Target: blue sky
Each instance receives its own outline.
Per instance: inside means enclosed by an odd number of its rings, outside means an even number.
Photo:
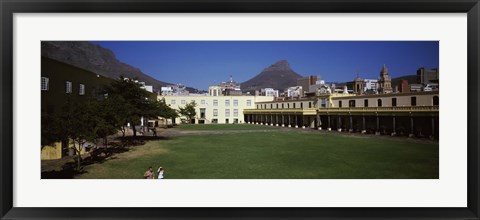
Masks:
[[[358,75],[363,78],[377,79],[382,66],[386,64],[392,78],[405,75],[414,75],[419,67],[434,68],[439,68],[439,41],[434,41],[93,41],[91,42],[112,50],[120,61],[141,69],[144,73],[162,81],[173,83],[181,83],[195,88],[207,90],[208,86],[217,84],[222,81],[227,81],[231,74],[236,82],[243,82],[250,79],[258,74],[265,68],[279,60],[287,60],[294,71],[304,76],[311,75],[318,75],[327,82],[336,81],[340,82],[353,80]]]

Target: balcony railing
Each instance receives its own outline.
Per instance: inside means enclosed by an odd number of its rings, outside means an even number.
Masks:
[[[322,108],[317,110],[320,112],[359,112],[357,111],[364,112],[388,112],[392,111],[399,112],[421,112],[425,111],[426,112],[439,111],[439,106],[397,106],[395,107],[359,107],[329,108]]]
[[[243,114],[248,114],[283,113],[292,113],[297,114],[301,113],[307,115],[325,112],[439,112],[439,106],[397,106],[395,107],[345,107],[323,108],[311,108],[299,109],[301,108],[293,109],[245,109]]]

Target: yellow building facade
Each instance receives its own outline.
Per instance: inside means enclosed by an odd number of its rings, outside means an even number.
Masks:
[[[256,107],[255,102],[268,102],[273,101],[274,97],[268,96],[196,96],[190,95],[188,96],[158,96],[158,100],[164,99],[171,108],[179,110],[180,107],[183,107],[187,104],[193,101],[197,104],[196,108],[196,115],[194,119],[191,123],[200,124],[222,124],[245,123],[243,110],[248,109],[255,109]],[[186,121],[186,117],[181,116],[173,122],[178,124]]]

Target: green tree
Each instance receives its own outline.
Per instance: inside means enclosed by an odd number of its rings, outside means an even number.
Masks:
[[[98,128],[97,124],[100,119],[98,114],[99,108],[99,104],[97,100],[92,99],[81,103],[69,100],[64,104],[56,117],[57,119],[55,127],[58,139],[62,141],[62,146],[68,145],[70,141],[73,145],[72,149],[76,152],[77,158],[77,170],[81,170],[81,163],[82,159],[81,152],[83,151],[84,147],[87,142],[95,143]]]
[[[58,133],[57,130],[57,126],[58,120],[56,115],[55,112],[53,112],[51,108],[45,108],[47,109],[42,109],[41,114],[41,148],[46,147],[44,146],[50,145],[58,141],[59,141]]]
[[[112,83],[110,87],[107,89],[108,99],[112,96],[119,96],[125,101],[119,110],[124,116],[125,121],[131,124],[133,131],[133,136],[136,137],[136,133],[137,131],[136,127],[140,122],[141,117],[145,115],[151,105],[151,100],[156,96],[141,88],[137,80],[133,79],[127,79],[122,76],[120,79]]]
[[[183,107],[179,107],[179,111],[180,115],[187,117],[188,121],[188,123],[191,123],[192,120],[196,115],[195,107],[198,105],[193,101],[187,104],[182,108]]]
[[[100,116],[100,120],[98,124],[99,127],[97,131],[98,136],[104,139],[104,146],[108,145],[107,144],[107,136],[115,134],[119,131],[118,130],[122,131],[122,136],[125,136],[126,129],[125,127],[128,122],[129,110],[131,109],[126,101],[123,97],[119,95],[111,94],[104,100],[100,102],[100,108],[99,112]]]
[[[169,119],[172,119],[178,117],[179,115],[177,111],[177,110],[171,108],[166,102],[164,98],[163,98],[159,100],[155,100],[155,101],[151,103],[151,109],[155,109],[151,112],[150,116],[153,117],[161,117]]]

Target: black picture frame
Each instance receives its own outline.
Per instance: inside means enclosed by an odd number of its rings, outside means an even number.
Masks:
[[[88,1],[28,0],[0,0],[1,18],[1,46],[2,50],[0,64],[2,71],[0,75],[1,93],[0,171],[0,219],[66,219],[72,217],[79,219],[223,219],[348,219],[354,218],[363,219],[381,218],[414,219],[479,219],[479,152],[478,147],[479,139],[478,130],[479,84],[479,21],[480,7],[479,0],[407,0],[403,1],[393,0],[300,0],[251,0],[247,1],[235,0],[137,0],[92,0]],[[468,125],[468,208],[266,208],[97,208],[25,208],[13,207],[13,161],[12,154],[14,146],[13,139],[13,71],[13,14],[18,13],[48,13],[158,13],[171,13],[176,12],[187,13],[247,13],[286,13],[290,12],[303,13],[410,13],[418,12],[431,13],[452,13],[459,12],[468,14],[468,122],[464,122]]]

